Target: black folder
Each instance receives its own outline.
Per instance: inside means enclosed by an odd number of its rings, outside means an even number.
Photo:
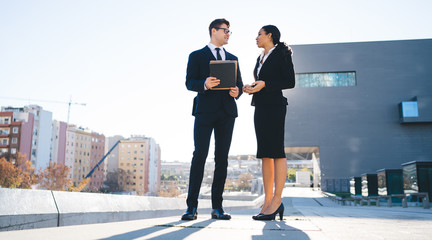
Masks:
[[[210,61],[210,75],[211,77],[215,77],[220,80],[220,84],[219,85],[212,88],[212,90],[226,90],[231,88],[232,87],[236,87],[237,73],[237,61],[233,60],[222,61],[218,60],[220,61]]]

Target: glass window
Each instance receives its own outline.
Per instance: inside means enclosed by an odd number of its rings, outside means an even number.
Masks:
[[[405,101],[401,103],[402,109],[402,117],[417,117],[419,116],[418,109],[418,105],[417,101]]]
[[[13,129],[13,133],[18,133],[19,132],[19,128],[18,127],[14,127]]]
[[[5,129],[0,129],[0,134],[7,135],[9,134],[9,129],[7,128],[3,128]]]
[[[356,86],[356,76],[355,72],[330,72],[326,73],[300,73],[296,74],[296,87],[302,88],[313,87],[337,87]]]

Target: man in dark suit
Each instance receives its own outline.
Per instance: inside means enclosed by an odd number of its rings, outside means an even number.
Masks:
[[[212,206],[213,210],[211,214],[213,219],[223,219],[228,220],[232,217],[222,209],[222,196],[227,174],[228,156],[235,119],[238,115],[235,99],[238,99],[242,93],[242,89],[243,85],[239,69],[238,67],[236,87],[233,87],[228,90],[212,90],[212,88],[220,84],[220,80],[210,76],[209,63],[212,60],[238,60],[237,57],[224,50],[223,45],[227,44],[231,33],[229,29],[230,23],[224,19],[216,19],[210,24],[209,29],[211,40],[207,46],[190,54],[187,67],[186,86],[188,90],[198,92],[194,100],[193,109],[192,113],[195,117],[194,128],[194,145],[195,147],[191,164],[187,202],[188,207],[186,211],[182,216],[182,220],[195,220],[197,216],[198,198],[203,177],[205,162],[208,154],[211,135],[214,130],[215,138],[215,168],[211,193],[212,197]]]

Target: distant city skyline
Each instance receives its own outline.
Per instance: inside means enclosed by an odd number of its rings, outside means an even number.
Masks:
[[[187,90],[184,83],[189,53],[203,47],[209,42],[208,25],[213,19],[224,17],[230,21],[233,34],[225,48],[238,57],[244,83],[251,83],[253,79],[252,72],[256,58],[262,51],[256,47],[255,38],[261,26],[271,24],[278,26],[282,34],[281,39],[292,45],[323,43],[417,39],[432,38],[431,1],[343,1],[339,0],[321,1],[233,1],[228,4],[188,0],[179,2],[175,1],[151,2],[134,0],[125,2],[111,0],[89,1],[10,1],[0,0],[0,67],[0,106],[20,107],[32,104],[36,104],[53,113],[53,119],[67,122],[68,101],[88,104],[84,106],[71,105],[69,122],[108,136],[121,135],[127,137],[138,134],[154,138],[161,148],[162,161],[190,161],[193,150],[193,133],[192,100],[196,94]],[[253,109],[250,105],[251,97],[245,94],[238,100],[239,116],[236,121],[230,155],[255,154],[256,148],[253,120]],[[212,148],[208,155],[212,159]]]

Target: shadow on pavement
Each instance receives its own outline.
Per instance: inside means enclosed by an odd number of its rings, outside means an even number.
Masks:
[[[163,233],[157,236],[149,238],[148,239],[158,240],[175,239],[183,239],[192,234],[204,228],[215,220],[208,220],[196,222],[191,225],[183,225],[184,221],[179,220],[179,221],[167,223],[160,225],[151,226],[138,230],[109,237],[100,239],[101,240],[120,240],[141,238],[147,236],[151,234],[155,234],[160,231],[165,231],[168,229],[176,228],[176,230],[167,233]]]
[[[251,239],[254,240],[258,240],[279,239],[289,239],[304,240],[308,240],[310,239],[306,233],[299,229],[293,227],[289,225],[284,220],[282,221],[265,221],[266,223],[263,229],[262,234],[263,235],[253,235]]]

